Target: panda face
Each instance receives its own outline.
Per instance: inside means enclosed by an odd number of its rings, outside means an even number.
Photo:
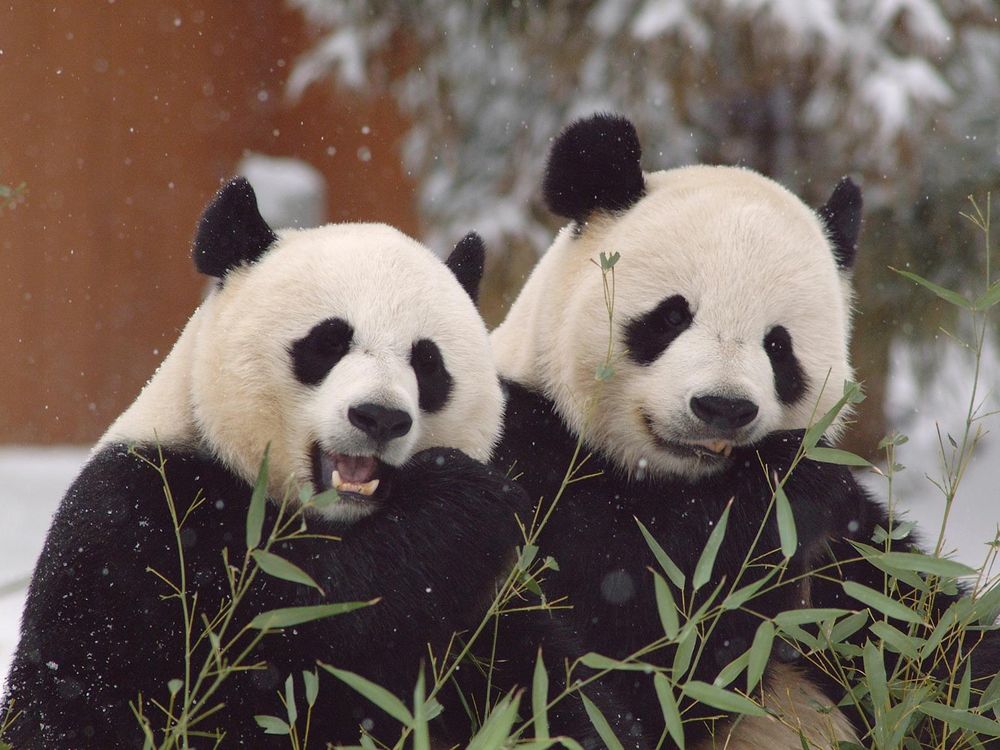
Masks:
[[[624,212],[595,214],[583,225],[565,228],[540,263],[507,320],[494,335],[494,346],[501,373],[547,391],[568,424],[632,473],[650,472],[695,478],[723,468],[733,447],[753,443],[771,431],[805,427],[834,405],[851,374],[848,362],[849,290],[818,216],[776,183],[747,170],[718,167],[691,167],[645,175],[645,195]],[[621,254],[614,271],[614,314],[609,327],[600,271],[591,261],[601,252]],[[600,382],[594,374],[607,355],[608,337],[612,339],[614,377]],[[515,339],[533,326],[527,338],[538,343],[529,350]]]
[[[502,401],[485,330],[473,303],[448,268],[422,246],[393,229],[379,225],[332,225],[316,229],[284,231],[259,261],[232,269],[202,306],[192,361],[192,400],[199,433],[214,453],[251,482],[269,444],[273,496],[304,484],[316,492],[335,487],[342,498],[327,512],[336,519],[351,521],[367,514],[389,495],[395,470],[421,449],[438,446],[455,447],[482,461],[487,459],[498,435]]]

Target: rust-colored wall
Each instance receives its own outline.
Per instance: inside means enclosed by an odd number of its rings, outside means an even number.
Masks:
[[[377,219],[416,232],[412,190],[399,168],[396,143],[404,126],[390,103],[336,95],[329,88],[315,87],[295,106],[284,99],[284,82],[295,59],[310,41],[299,16],[285,9],[281,0],[255,0],[239,3],[137,0],[59,1],[52,3],[19,2],[0,13],[0,184],[28,182],[28,200],[14,210],[0,212],[0,442],[91,442],[129,402],[168,350],[199,297],[203,285],[189,261],[189,240],[201,208],[246,149],[304,158],[328,177],[330,220]],[[371,147],[372,159],[363,163],[356,154],[361,146]]]

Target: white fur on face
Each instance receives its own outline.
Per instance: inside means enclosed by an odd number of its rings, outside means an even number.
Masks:
[[[454,447],[483,462],[488,459],[499,432],[503,403],[485,328],[473,303],[446,266],[418,242],[385,225],[349,224],[280,232],[278,241],[257,263],[230,271],[193,317],[181,340],[186,345],[174,367],[162,368],[170,382],[154,380],[101,441],[150,439],[152,430],[171,435],[171,442],[201,442],[245,480],[253,482],[268,443],[272,494],[279,498],[289,487],[312,486],[312,448],[317,443],[327,452],[377,456],[382,463],[397,467],[426,447]],[[351,348],[319,384],[306,386],[294,376],[290,347],[317,324],[331,318],[342,318],[355,329]],[[411,347],[422,338],[437,344],[453,384],[446,405],[434,414],[420,411],[417,378],[410,363]],[[414,421],[408,434],[378,446],[348,420],[348,409],[364,402],[406,411]],[[347,521],[366,512],[355,504],[338,503],[330,513]],[[172,424],[156,427],[147,420],[154,417]],[[177,415],[173,420],[162,420],[171,405]],[[185,424],[194,435],[182,435]]]
[[[547,392],[568,424],[633,473],[644,467],[653,472],[696,477],[721,467],[722,459],[669,450],[662,442],[687,444],[723,439],[736,444],[748,444],[775,430],[803,428],[834,405],[851,373],[848,359],[849,287],[837,266],[819,218],[792,194],[770,180],[744,169],[699,166],[646,174],[647,195],[621,216],[595,216],[577,236],[566,227],[536,267],[505,321],[492,336],[500,374]],[[625,326],[675,294],[686,298],[694,320],[653,362],[640,366],[626,355]],[[776,394],[774,373],[762,340],[777,324],[786,328],[808,385],[803,396],[791,404],[783,404]],[[697,418],[690,407],[693,395],[748,399],[758,406],[757,418],[743,428],[723,435]],[[594,374],[606,356],[609,332],[600,271],[591,261],[602,252],[622,255],[615,269],[613,378],[601,383]]]

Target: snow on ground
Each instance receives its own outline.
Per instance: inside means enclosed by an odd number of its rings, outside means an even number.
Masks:
[[[0,447],[0,584],[0,682],[4,679],[17,639],[18,627],[27,582],[41,548],[51,517],[63,495],[86,459],[90,448],[74,447]]]

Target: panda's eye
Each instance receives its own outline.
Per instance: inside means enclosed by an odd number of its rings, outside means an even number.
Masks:
[[[339,318],[331,318],[316,324],[307,335],[293,342],[289,348],[294,374],[299,381],[307,385],[318,385],[343,356],[349,351],[354,332],[352,327],[345,321]]]
[[[450,394],[453,381],[445,366],[440,350],[434,342],[428,339],[420,339],[411,347],[410,362],[417,379],[419,394],[419,407],[426,412],[435,412],[443,408]]]
[[[764,349],[770,361],[774,375],[775,391],[780,401],[786,404],[791,404],[797,401],[805,394],[808,384],[806,376],[795,354],[792,338],[789,332],[785,327],[779,325],[772,328],[765,336],[763,342]]]
[[[693,321],[693,315],[687,300],[682,295],[674,295],[663,300],[653,309],[628,323],[625,330],[625,336],[630,358],[638,364],[649,364],[657,359],[676,337],[689,328]]]

